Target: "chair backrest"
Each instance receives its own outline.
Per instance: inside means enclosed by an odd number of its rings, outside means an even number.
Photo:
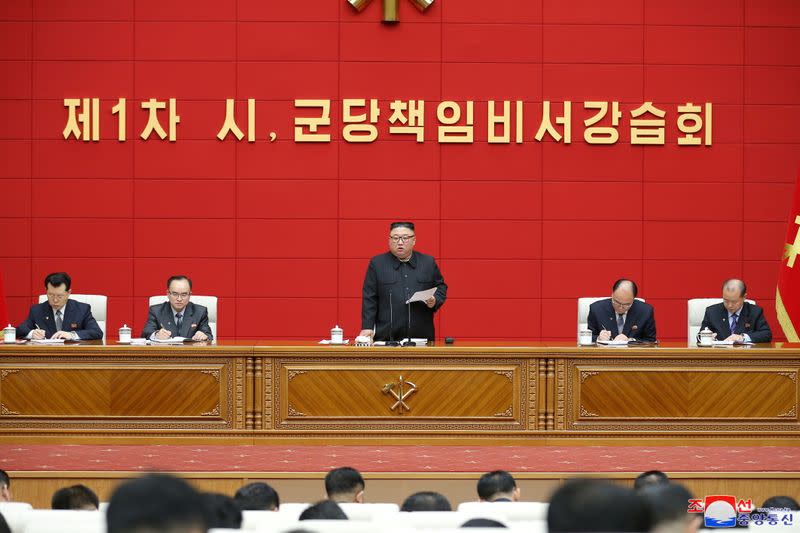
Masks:
[[[578,298],[578,312],[577,335],[577,339],[580,340],[580,331],[588,328],[587,324],[588,320],[589,308],[591,304],[597,301],[610,298],[608,296],[601,297],[586,297]],[[637,297],[636,300],[643,302],[646,300]]]
[[[26,533],[50,533],[54,532],[65,533],[106,533],[105,514],[98,511],[54,510],[32,510],[27,522],[21,530],[11,529],[15,533],[19,532]]]
[[[340,503],[339,505],[350,520],[361,521],[368,521],[372,520],[377,516],[384,516],[399,512],[399,505],[392,503]]]
[[[482,517],[499,519],[510,522],[546,520],[548,507],[549,504],[545,502],[488,502],[475,501],[461,503],[458,507],[459,512],[475,517]]]
[[[688,308],[687,313],[687,341],[689,345],[695,344],[701,327],[706,308],[713,305],[723,302],[723,298],[694,298],[687,301]],[[755,304],[754,300],[746,299],[751,304]]]
[[[215,296],[204,296],[192,294],[191,297],[191,301],[207,308],[209,325],[215,341],[217,338],[217,302],[218,298]],[[151,296],[149,300],[149,305],[151,306],[163,303],[167,301],[167,294],[162,295]]]
[[[103,339],[107,338],[106,337],[107,309],[107,296],[103,295],[70,294],[69,298],[79,302],[89,304],[91,308],[92,315],[95,319],[103,334]],[[39,304],[47,301],[47,295],[39,295]]]
[[[243,512],[242,530],[258,530],[283,531],[295,525],[300,512],[283,512],[283,504],[278,512],[262,510],[247,510]]]

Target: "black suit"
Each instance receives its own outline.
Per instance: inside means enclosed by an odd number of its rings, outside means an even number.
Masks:
[[[180,330],[176,325],[173,311],[168,301],[150,307],[147,321],[142,332],[142,337],[149,338],[155,332],[162,328],[171,332],[171,337],[179,337],[192,338],[197,331],[201,331],[207,335],[209,340],[213,340],[213,335],[209,326],[207,308],[190,301],[182,312],[182,318]]]
[[[426,338],[434,341],[435,335],[433,319],[434,313],[445,303],[447,287],[433,256],[414,251],[408,262],[402,262],[389,252],[373,257],[370,262],[364,280],[362,292],[362,329],[371,329],[375,327],[374,340],[399,340],[405,338],[409,316],[409,308],[405,303],[415,292],[436,287],[434,308],[430,308],[423,302],[414,302],[410,304],[410,337],[415,338]]]
[[[103,339],[103,333],[92,314],[90,305],[70,299],[68,299],[62,310],[62,325],[61,330],[67,332],[75,332],[83,340]],[[27,319],[17,326],[16,333],[19,338],[25,338],[32,329],[44,329],[46,338],[50,338],[56,333],[55,316],[52,308],[48,302],[45,302],[31,306]]]
[[[707,327],[713,332],[717,333],[717,340],[723,340],[735,333],[741,335],[747,334],[754,343],[770,342],[772,338],[771,330],[763,315],[763,311],[759,306],[745,302],[738,313],[739,315],[735,331],[731,332],[728,316],[729,314],[722,303],[717,304],[707,307],[704,316],[701,326],[701,331]]]
[[[611,331],[611,340],[621,333],[628,337],[639,341],[656,342],[656,326],[653,307],[647,303],[635,300],[627,312],[622,333],[618,331],[617,316],[612,304],[611,298],[595,302],[590,305],[588,320],[588,327],[592,332],[593,341],[596,341],[598,334],[604,329]]]

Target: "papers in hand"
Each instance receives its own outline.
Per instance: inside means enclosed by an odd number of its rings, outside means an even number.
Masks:
[[[59,344],[64,344],[65,340],[66,339],[60,338],[56,339],[31,339],[31,343],[34,344],[48,344],[52,345]]]
[[[149,340],[150,343],[155,344],[182,344],[186,339],[183,337],[173,337],[166,339],[160,339],[154,338]]]
[[[611,346],[627,346],[629,341],[627,340],[597,340],[597,344]]]
[[[435,294],[436,289],[435,287],[430,289],[422,291],[418,291],[413,294],[410,299],[409,299],[404,303],[408,304],[417,301],[424,302],[429,298]]]

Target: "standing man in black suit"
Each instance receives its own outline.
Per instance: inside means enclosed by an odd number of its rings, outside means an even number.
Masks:
[[[701,326],[701,332],[706,327],[713,332],[716,339],[740,343],[744,342],[763,343],[770,342],[772,338],[771,330],[763,314],[763,310],[758,306],[745,301],[746,297],[746,284],[740,279],[730,279],[725,281],[722,288],[723,292],[723,303],[707,306]]]
[[[611,298],[598,301],[590,305],[588,320],[588,327],[592,332],[594,341],[633,341],[656,342],[656,326],[653,307],[646,303],[635,299],[639,289],[633,281],[626,279],[619,279],[613,285]]]
[[[103,333],[92,314],[90,305],[69,299],[71,292],[71,278],[66,272],[56,272],[48,275],[45,279],[44,283],[46,290],[47,301],[42,303],[31,306],[27,319],[17,326],[17,337],[38,340],[45,339],[86,340],[103,339]]]
[[[174,337],[182,337],[196,341],[213,340],[213,335],[209,325],[207,307],[190,302],[192,283],[188,277],[181,275],[170,276],[167,282],[167,293],[168,301],[161,304],[157,304],[150,307],[147,322],[142,331],[142,337],[153,340],[164,340]]]
[[[410,222],[395,222],[390,225],[389,242],[389,251],[371,259],[364,280],[362,292],[362,329],[359,335],[371,337],[375,340],[399,340],[405,338],[410,319],[410,337],[434,340],[435,336],[433,318],[435,312],[445,303],[447,287],[434,258],[429,255],[414,251],[415,242],[415,225]],[[408,310],[406,302],[415,292],[436,288],[435,294],[423,302],[412,302]]]

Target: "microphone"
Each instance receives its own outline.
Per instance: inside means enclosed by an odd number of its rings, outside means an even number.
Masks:
[[[411,302],[406,302],[408,313],[407,320],[406,337],[406,341],[402,343],[402,347],[412,346],[416,346],[415,342],[411,340],[410,333],[411,317],[410,308]]]
[[[393,306],[392,291],[390,288],[389,292],[390,310],[390,322],[389,335],[389,339],[386,343],[386,346],[398,346],[401,344],[397,341],[393,340]]]

